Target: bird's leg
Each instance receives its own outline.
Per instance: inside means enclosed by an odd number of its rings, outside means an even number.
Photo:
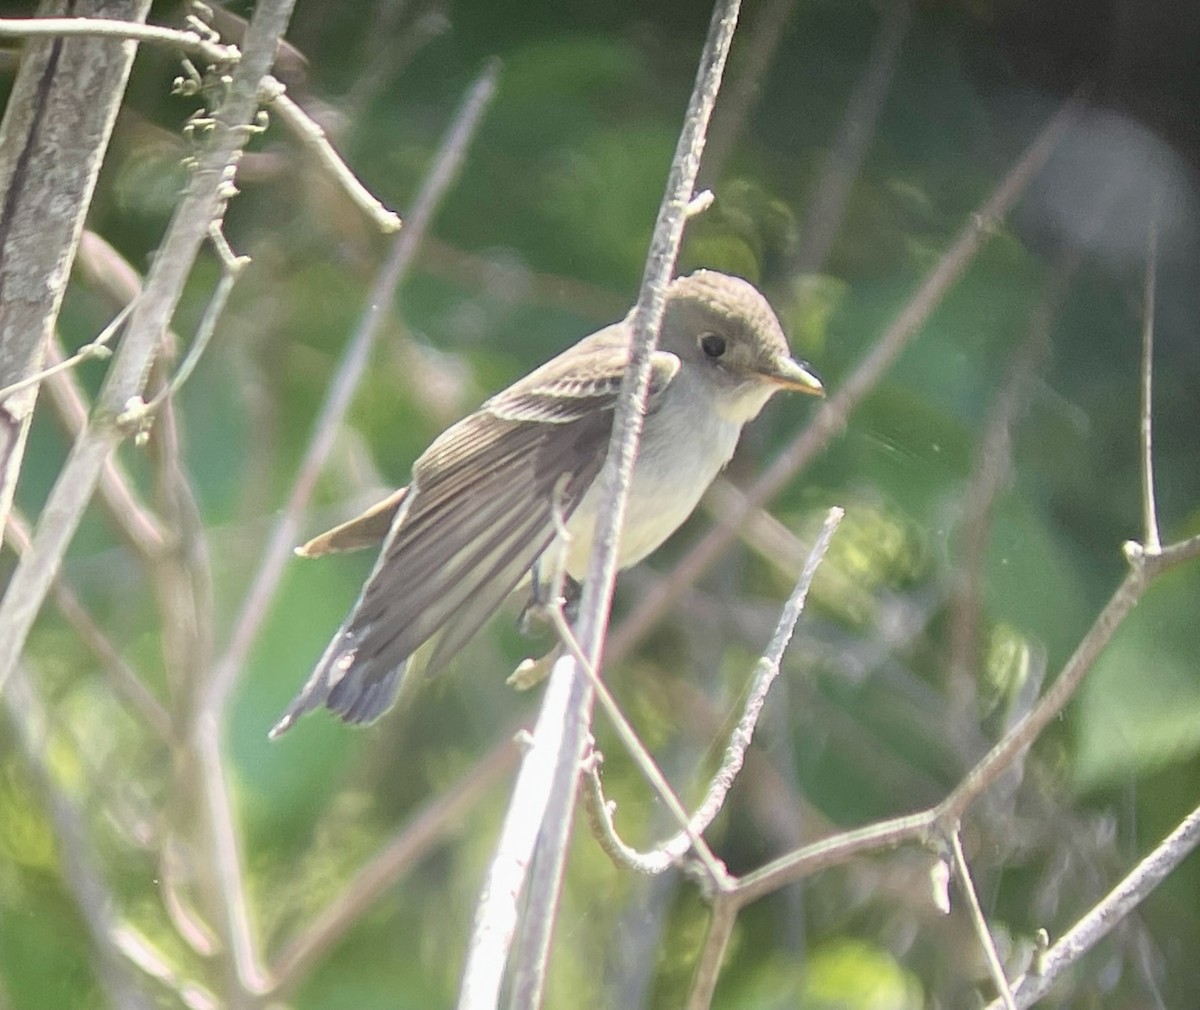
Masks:
[[[518,620],[518,628],[524,634],[530,634],[532,621],[536,616],[545,623],[544,612],[547,608],[561,608],[568,623],[572,623],[577,613],[581,586],[565,570],[567,551],[572,539],[563,509],[563,497],[572,474],[564,473],[558,478],[551,495],[551,513],[556,529],[556,539],[532,564],[530,570],[530,598]],[[543,559],[547,569],[544,580],[542,576]]]
[[[560,572],[555,580],[546,581],[541,576],[541,558],[530,567],[530,595],[518,618],[517,627],[521,634],[532,637],[535,633],[534,624],[550,623],[544,612],[551,608],[561,608],[568,623],[573,623],[577,615],[581,591],[581,584],[565,572]]]
[[[530,600],[523,609],[518,619],[518,627],[522,634],[532,635],[534,622],[553,625],[554,610],[559,609],[568,623],[573,623],[577,615],[582,584],[563,572],[558,579],[558,596],[549,595],[555,590],[538,579],[538,562],[531,567],[531,583]],[[553,664],[562,653],[565,646],[560,642],[539,658],[529,657],[522,661],[506,682],[516,690],[527,690],[542,682],[548,675]]]
[[[573,627],[577,618],[582,592],[582,584],[569,575],[565,575],[562,584],[562,592],[559,598],[561,604],[563,615],[568,625]]]
[[[533,626],[535,621],[543,623],[542,612],[546,604],[544,597],[545,588],[540,577],[540,557],[533,562],[530,568],[530,593],[528,601],[522,609],[517,620],[517,627],[519,632],[526,637],[533,637],[536,632]]]

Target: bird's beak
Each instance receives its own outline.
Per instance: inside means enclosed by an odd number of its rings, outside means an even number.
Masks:
[[[782,388],[823,397],[825,391],[822,382],[805,364],[800,363],[789,357],[774,362],[761,372],[763,379]]]

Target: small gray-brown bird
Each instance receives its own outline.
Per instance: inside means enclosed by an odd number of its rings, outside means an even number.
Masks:
[[[412,482],[358,517],[319,536],[297,551],[307,557],[383,543],[380,555],[358,599],[304,687],[269,734],[274,738],[291,727],[300,715],[323,704],[348,723],[366,723],[378,718],[392,705],[413,653],[421,647],[426,671],[435,672],[459,650],[533,570],[545,551],[561,549],[566,574],[581,580],[591,551],[599,493],[594,485],[608,447],[617,396],[628,359],[632,315],[590,335],[495,396],[437,438],[413,466]],[[823,385],[807,366],[793,359],[780,324],[767,301],[749,282],[713,271],[702,270],[675,280],[668,289],[659,347],[654,353],[644,428],[619,547],[619,567],[630,567],[654,550],[688,518],[705,490],[732,456],[742,428],[780,388],[822,395]],[[565,523],[570,541],[557,545],[556,507]]]

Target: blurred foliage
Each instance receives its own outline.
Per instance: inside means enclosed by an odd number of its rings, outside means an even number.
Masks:
[[[1155,384],[1156,455],[1165,539],[1200,530],[1196,176],[1170,144],[1173,105],[1147,130],[1113,104],[1057,156],[831,446],[771,508],[803,540],[833,503],[848,512],[810,599],[752,763],[711,835],[717,852],[739,873],[831,831],[938,801],[1001,729],[1027,685],[1054,677],[1122,576],[1121,542],[1141,535],[1137,438],[1140,272],[1148,207],[1163,206]],[[405,212],[461,95],[490,55],[503,59],[499,94],[403,291],[321,484],[305,532],[326,528],[405,479],[410,462],[451,419],[632,303],[708,17],[703,3],[322,3],[300,2],[289,37],[306,60],[288,82],[375,193]],[[829,258],[818,273],[793,270],[808,210],[880,23],[872,4],[798,2],[752,108],[738,134],[711,209],[689,227],[680,267],[714,266],[752,278],[771,296],[798,350],[836,391],[1074,83],[1035,69],[1013,39],[1029,4],[920,4]],[[372,559],[353,556],[292,565],[237,687],[226,739],[255,925],[269,959],[312,919],[384,842],[533,713],[537,700],[502,684],[529,646],[502,617],[408,707],[363,733],[314,716],[274,744],[264,736],[353,600]],[[225,643],[384,245],[286,131],[275,125],[248,154],[226,228],[234,248],[253,257],[207,356],[178,399],[186,456],[211,555],[217,650]],[[984,905],[1016,965],[1041,925],[1057,936],[1193,806],[1200,791],[1200,575],[1194,566],[1157,584],[1112,642],[1064,719],[1034,749],[1017,795],[987,798],[969,818],[967,843]],[[905,852],[855,862],[750,907],[737,923],[717,1007],[882,1010],[971,1005],[991,988],[961,908],[943,919],[929,902],[928,854]],[[178,975],[221,992],[219,967],[182,944],[161,904],[158,846],[172,810],[173,757],[115,697],[92,656],[50,607],[29,642],[28,661],[53,720],[46,760],[84,812],[122,914]],[[609,675],[621,702],[687,798],[717,763],[754,658],[767,640],[795,568],[740,545],[684,599],[670,619]],[[296,991],[300,1008],[448,1006],[453,1000],[472,908],[509,790],[505,781],[370,909]],[[678,1007],[702,938],[707,911],[684,880],[645,881],[613,868],[580,826],[556,942],[548,1007]],[[67,890],[46,809],[7,730],[0,739],[0,1007],[103,1005],[86,934]],[[144,270],[184,181],[182,123],[195,103],[168,95],[175,54],[140,53],[89,224]],[[964,572],[963,515],[985,427],[1037,307],[1075,249],[1086,252],[1051,329],[1052,356],[1013,428],[1011,469],[992,511],[983,565],[980,628],[965,712],[950,705],[950,600]],[[1044,1005],[1059,1007],[1189,1006],[1200,988],[1200,882],[1194,857]],[[88,516],[62,575],[154,694],[174,709],[181,686],[165,664],[154,587],[102,518]],[[621,829],[644,845],[672,826],[603,724],[598,730]],[[779,400],[748,433],[729,476],[746,484],[805,426],[812,404]],[[33,427],[17,502],[35,516],[68,449],[44,407]],[[701,513],[650,562],[622,578],[618,619],[713,521]],[[103,295],[78,283],[65,303],[59,331],[68,348],[89,340],[112,312]],[[210,258],[194,274],[173,326],[186,344],[217,278]],[[146,455],[127,445],[121,455],[150,500],[157,500]],[[104,366],[89,362],[77,375],[94,392]],[[735,49],[731,75],[759,61]],[[183,879],[182,892],[203,898],[203,881]]]

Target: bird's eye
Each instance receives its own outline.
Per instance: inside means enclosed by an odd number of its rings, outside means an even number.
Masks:
[[[707,332],[700,335],[698,342],[701,349],[705,355],[711,359],[718,359],[726,352],[726,339],[718,333]]]

